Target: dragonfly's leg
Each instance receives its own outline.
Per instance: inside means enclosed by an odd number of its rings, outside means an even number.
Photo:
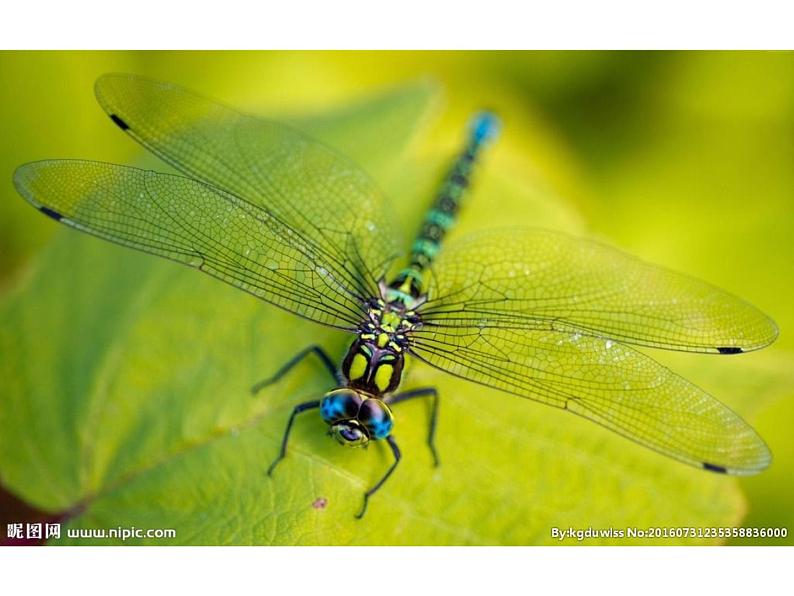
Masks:
[[[382,487],[382,486],[391,475],[397,466],[401,459],[401,454],[396,442],[391,434],[386,439],[393,453],[395,460],[381,479],[371,488],[364,493],[364,501],[361,510],[356,516],[357,519],[361,519],[365,513],[367,508],[369,498]]]
[[[315,400],[298,404],[293,410],[290,417],[282,439],[281,448],[279,454],[269,467],[267,474],[270,476],[278,463],[285,457],[286,453],[289,436],[293,425],[294,420],[298,414],[308,410],[318,408],[320,405],[320,400]]]
[[[432,455],[435,466],[438,466],[440,462],[435,445],[435,434],[438,412],[439,397],[437,389],[433,387],[427,387],[396,394],[386,401],[389,405],[393,405],[409,399],[420,397],[432,397],[431,409],[427,442]]]
[[[255,384],[251,389],[252,394],[256,395],[261,389],[278,381],[292,369],[297,364],[312,353],[316,354],[326,369],[332,376],[336,382],[342,385],[343,381],[340,377],[337,369],[328,355],[319,345],[312,345],[302,350],[281,367],[274,375]]]

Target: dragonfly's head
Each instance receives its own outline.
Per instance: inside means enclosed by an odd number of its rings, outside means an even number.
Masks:
[[[353,447],[364,446],[371,440],[383,439],[390,434],[393,426],[393,416],[388,406],[381,400],[351,388],[340,388],[327,393],[321,401],[320,412],[323,419],[330,427],[329,432],[340,444]]]
[[[330,426],[329,434],[335,438],[342,445],[353,447],[363,446],[367,445],[369,441],[369,437],[363,426],[356,420],[349,420],[335,423]]]

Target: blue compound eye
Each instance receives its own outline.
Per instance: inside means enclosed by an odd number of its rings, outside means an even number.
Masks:
[[[320,412],[324,421],[329,424],[343,420],[348,420],[356,417],[363,400],[359,394],[349,389],[337,389],[326,394],[322,400],[320,406]]]
[[[394,424],[392,412],[386,404],[380,400],[376,399],[368,399],[362,403],[358,412],[358,420],[369,432],[372,439],[382,439],[390,435],[392,429]]]

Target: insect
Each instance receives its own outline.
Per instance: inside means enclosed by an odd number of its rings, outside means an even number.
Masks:
[[[388,480],[400,461],[392,408],[405,400],[425,398],[431,405],[427,442],[437,465],[434,441],[439,395],[433,386],[400,391],[405,355],[467,380],[570,411],[670,457],[705,470],[737,475],[757,473],[768,466],[772,457],[764,442],[747,423],[711,396],[641,353],[634,346],[731,355],[764,347],[778,336],[774,322],[749,304],[699,280],[656,267],[601,244],[553,232],[520,227],[480,232],[442,247],[442,240],[453,225],[479,153],[497,133],[497,118],[485,112],[475,119],[464,147],[444,181],[401,270],[390,275],[403,252],[385,200],[372,180],[344,156],[283,124],[246,115],[177,86],[130,75],[105,75],[95,83],[98,101],[119,128],[184,174],[172,175],[106,163],[72,160],[50,160],[24,164],[13,177],[19,193],[42,213],[73,228],[193,267],[292,313],[352,335],[352,342],[339,367],[320,345],[310,345],[254,388],[254,392],[281,379],[299,362],[313,354],[326,370],[335,387],[320,398],[294,406],[270,474],[285,456],[294,421],[300,413],[317,409],[337,442],[353,447],[384,439],[394,456],[390,467],[366,493],[358,517],[364,516],[370,497]]]

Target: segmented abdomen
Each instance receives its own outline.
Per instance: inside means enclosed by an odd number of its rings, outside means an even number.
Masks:
[[[472,122],[469,139],[464,149],[453,165],[442,184],[433,205],[424,218],[420,231],[412,246],[409,265],[401,271],[390,287],[416,298],[422,294],[422,273],[432,262],[439,250],[443,239],[454,223],[465,191],[469,184],[474,164],[482,147],[497,135],[499,126],[498,119],[488,111],[476,115]]]

